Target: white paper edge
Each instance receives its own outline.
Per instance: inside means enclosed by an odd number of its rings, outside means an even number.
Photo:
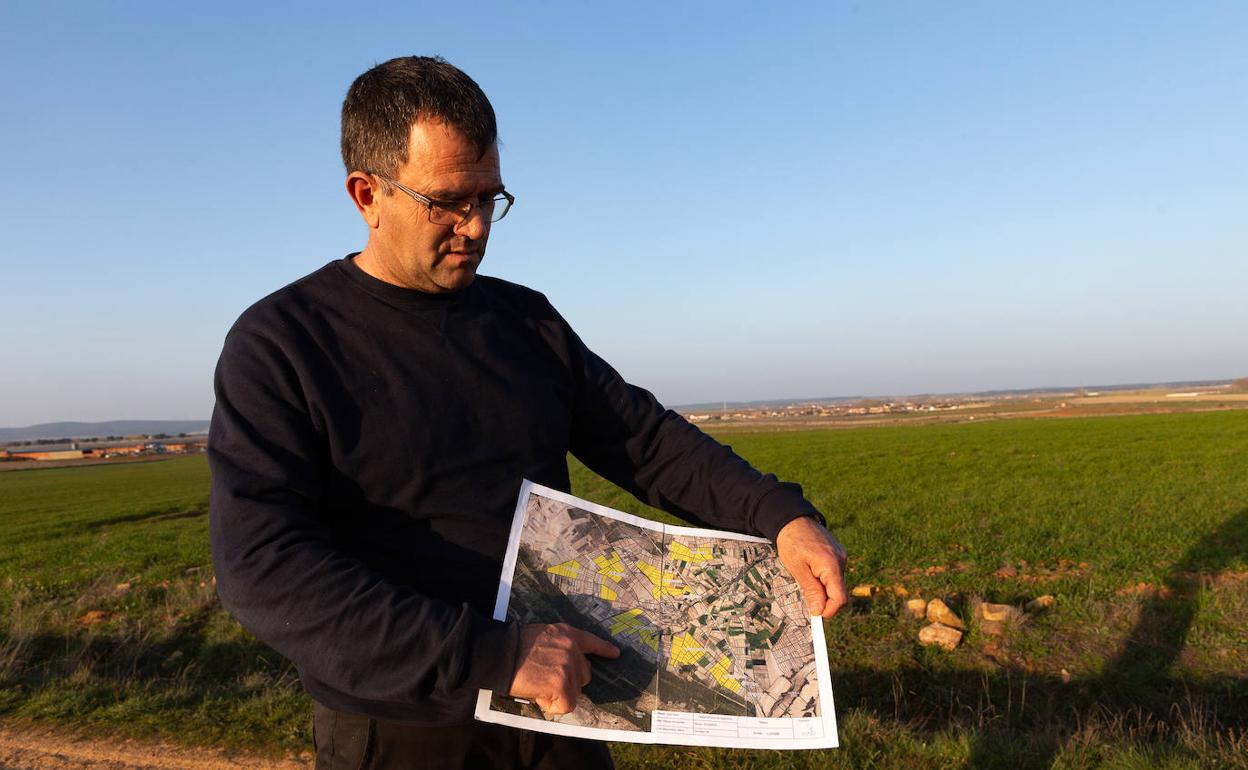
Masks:
[[[493,695],[491,691],[481,690],[478,696],[476,718],[483,721],[514,727],[572,737],[602,740],[650,744],[662,742],[657,740],[653,732],[587,727],[522,716],[488,709]]]
[[[516,715],[490,709],[493,691],[479,690],[474,716],[477,720],[570,737],[648,744],[680,745],[756,749],[790,750],[832,748],[840,746],[833,704],[830,671],[821,616],[811,616],[812,646],[815,651],[816,670],[824,736],[812,739],[759,739],[704,736],[669,736],[652,732],[587,727]],[[520,539],[527,514],[529,496],[534,493],[610,518],[661,533],[681,536],[723,538],[770,544],[768,539],[726,531],[670,525],[649,520],[597,504],[525,479],[521,485],[502,569],[493,619],[505,621]]]
[[[724,538],[752,542],[770,544],[768,539],[723,530],[689,527],[658,522],[620,511],[526,480],[521,487],[522,500],[520,504],[527,512],[527,493],[535,493],[602,516],[654,531],[681,536]],[[513,523],[512,538],[516,539],[517,547],[520,530],[516,530]],[[509,552],[512,547],[509,540]]]
[[[520,488],[506,551],[500,575],[500,581],[493,615],[493,619],[502,621],[506,619],[515,567],[518,556],[518,547],[527,515],[527,504],[530,492],[534,484],[525,478]]]
[[[823,621],[821,616],[810,617],[812,628],[812,644],[815,651],[816,670],[818,683],[821,714],[824,730],[824,736],[820,741],[830,741],[821,745],[821,747],[834,748],[839,746],[839,733],[836,720],[831,679]]]

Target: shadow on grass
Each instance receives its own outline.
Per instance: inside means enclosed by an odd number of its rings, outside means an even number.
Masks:
[[[41,527],[24,535],[5,535],[5,543],[7,547],[16,549],[28,543],[42,543],[56,539],[96,533],[113,526],[144,522],[160,522],[203,517],[207,517],[207,506],[197,507],[172,506],[130,514],[84,521],[59,522],[54,525]]]
[[[1201,678],[1176,676],[1172,669],[1184,647],[1198,608],[1200,581],[1231,566],[1248,554],[1248,512],[1246,508],[1197,542],[1170,571],[1161,590],[1145,602],[1139,618],[1115,656],[1107,662],[1098,676],[1070,680],[1007,666],[993,672],[932,671],[918,667],[891,671],[832,668],[838,692],[859,694],[861,700],[837,705],[862,708],[882,720],[896,720],[924,730],[968,729],[974,731],[969,767],[1051,768],[1069,737],[1100,727],[1141,741],[1181,749],[1184,744],[1215,745],[1248,734],[1248,675],[1224,675]],[[1016,744],[1022,739],[1029,744],[1021,755]]]
[[[197,704],[222,699],[252,697],[258,689],[294,676],[292,665],[270,648],[254,638],[222,641],[205,640],[205,629],[220,609],[214,604],[187,614],[170,633],[161,635],[47,633],[18,637],[0,632],[0,659],[5,660],[0,672],[0,716],[20,711],[32,696],[40,698],[56,712],[89,718],[90,712],[117,704],[117,698],[164,693],[182,708],[193,710]]]
[[[91,531],[122,524],[179,520],[193,518],[204,517],[208,514],[207,506],[186,509],[182,508],[169,508],[119,516],[87,522],[82,525],[84,529]]]

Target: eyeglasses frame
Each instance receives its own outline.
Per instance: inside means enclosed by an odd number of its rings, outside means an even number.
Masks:
[[[450,224],[454,227],[460,226],[470,218],[474,208],[480,208],[482,204],[466,200],[452,201],[433,199],[418,192],[387,176],[373,172],[373,175],[385,183],[393,186],[426,206],[432,224]],[[454,212],[459,212],[460,219],[452,224],[432,222],[432,212],[435,204],[444,210]],[[492,224],[502,220],[509,212],[515,201],[515,196],[504,190],[496,194],[491,201],[496,203],[501,200],[507,200],[507,206],[497,219],[486,219]],[[465,213],[464,209],[465,205],[469,207]]]

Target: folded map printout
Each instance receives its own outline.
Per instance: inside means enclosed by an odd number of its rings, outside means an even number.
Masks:
[[[771,749],[829,748],[839,745],[822,619],[809,616],[798,587],[767,540],[727,532],[666,525],[622,513],[525,480],[520,493],[502,573],[494,617],[528,623],[564,622],[612,641],[622,651],[618,660],[592,659],[592,677],[571,714],[548,717],[533,703],[482,689],[476,707],[476,719],[555,734],[612,741]]]

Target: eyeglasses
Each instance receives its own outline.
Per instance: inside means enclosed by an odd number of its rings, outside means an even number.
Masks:
[[[436,224],[458,226],[470,217],[474,208],[479,208],[487,220],[492,223],[499,221],[508,213],[516,197],[504,191],[498,193],[491,199],[475,202],[465,200],[455,201],[446,201],[432,199],[413,190],[393,179],[380,174],[374,174],[380,179],[393,186],[427,207],[429,221]]]

